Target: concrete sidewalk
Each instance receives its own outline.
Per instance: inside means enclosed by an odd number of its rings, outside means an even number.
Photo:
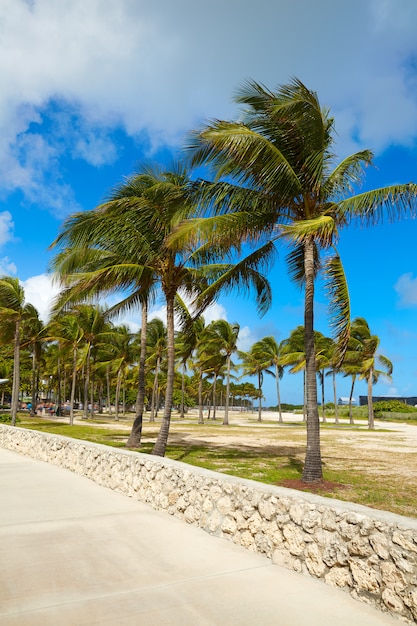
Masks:
[[[156,626],[334,626],[380,626],[401,624],[397,620],[353,599],[349,595],[310,578],[273,565],[266,559],[224,540],[210,536],[203,531],[60,468],[26,458],[0,448],[0,624],[10,626],[24,625],[37,626],[123,625]]]

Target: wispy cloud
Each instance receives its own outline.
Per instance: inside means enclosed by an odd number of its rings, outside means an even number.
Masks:
[[[410,271],[400,276],[394,286],[394,290],[398,293],[398,306],[404,308],[412,308],[417,307],[417,276],[415,279]]]

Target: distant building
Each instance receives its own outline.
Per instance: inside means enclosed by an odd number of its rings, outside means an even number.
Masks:
[[[411,397],[389,396],[372,396],[372,401],[373,403],[381,401],[387,401],[394,400],[402,402],[410,406],[417,406],[417,397]],[[368,404],[368,400],[367,396],[359,396],[359,405],[364,406]]]
[[[349,404],[349,397],[339,397],[338,400],[337,404],[340,406],[348,406]],[[355,398],[352,398],[352,405],[357,405],[357,402]]]

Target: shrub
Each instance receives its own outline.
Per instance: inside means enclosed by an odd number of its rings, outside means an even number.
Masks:
[[[373,403],[375,415],[381,415],[384,413],[389,413],[393,412],[400,413],[408,413],[417,412],[417,408],[407,404],[399,400],[391,400],[387,401],[380,401]]]
[[[0,414],[0,423],[11,423],[12,419],[12,417],[10,413],[8,414]],[[18,420],[19,419],[15,420],[18,421]]]

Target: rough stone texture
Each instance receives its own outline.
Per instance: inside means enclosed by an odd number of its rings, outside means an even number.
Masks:
[[[354,597],[391,613],[407,623],[417,623],[417,521],[357,505],[223,475],[170,460],[78,441],[53,435],[0,425],[0,446],[36,459],[58,465],[89,478],[102,485],[137,499],[218,536],[226,538],[252,551],[265,555],[275,563],[317,578],[330,585],[348,591]]]

